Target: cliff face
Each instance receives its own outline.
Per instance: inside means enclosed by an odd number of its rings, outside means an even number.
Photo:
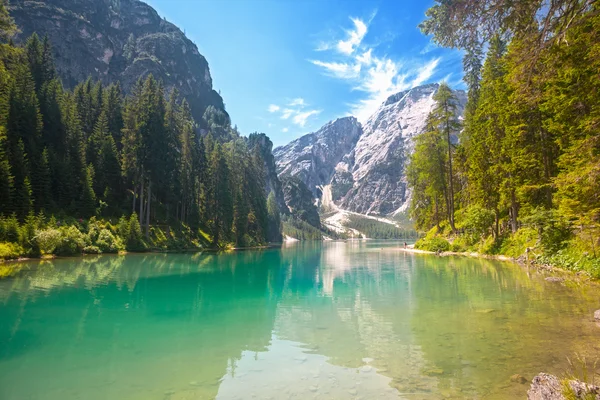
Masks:
[[[22,41],[35,32],[41,37],[47,35],[52,43],[57,69],[65,86],[70,88],[89,77],[107,83],[120,81],[125,92],[129,92],[137,81],[151,73],[155,78],[162,80],[167,90],[177,88],[190,104],[195,120],[200,121],[205,110],[210,104],[224,111],[224,105],[221,96],[212,89],[212,81],[207,61],[198,51],[197,47],[174,25],[161,18],[153,8],[139,0],[10,0],[10,12],[21,32],[16,36],[16,41]]]
[[[286,215],[290,213],[285,201],[282,184],[278,176],[274,157],[272,153],[273,143],[264,133],[251,133],[248,138],[248,147],[253,148],[257,146],[264,161],[265,185],[265,189],[267,197],[272,192],[274,193],[280,213]]]
[[[330,122],[317,131],[304,136],[292,142],[285,146],[276,148],[273,153],[277,163],[277,171],[281,177],[292,176],[300,178],[313,193],[315,198],[321,196],[321,186],[329,184],[335,172],[335,167],[354,147],[362,132],[359,122],[353,117],[346,117]]]
[[[389,97],[362,127],[353,117],[345,118],[329,123],[318,131],[304,136],[283,147],[275,149],[274,153],[279,174],[299,177],[313,192],[316,198],[320,198],[322,194],[320,188],[331,184],[331,201],[339,208],[364,214],[389,215],[406,210],[410,193],[408,193],[405,172],[406,163],[414,146],[413,138],[424,130],[426,118],[436,104],[432,97],[440,85],[430,84],[404,91]],[[458,100],[459,114],[463,113],[466,100],[465,91],[455,91]]]

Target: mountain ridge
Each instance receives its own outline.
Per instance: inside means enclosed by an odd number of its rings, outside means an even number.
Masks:
[[[19,44],[35,32],[41,37],[47,35],[51,42],[57,71],[64,85],[70,89],[89,77],[107,84],[119,81],[125,93],[129,94],[138,80],[151,74],[158,80],[162,81],[168,91],[175,88],[189,103],[195,120],[201,124],[204,111],[210,106],[225,111],[223,99],[212,87],[212,80],[208,63],[195,44],[175,25],[160,17],[156,10],[140,0],[11,0],[9,10],[20,31],[14,38]]]
[[[274,149],[278,173],[282,175],[299,176],[313,192],[317,199],[321,198],[324,186],[331,185],[331,201],[340,209],[367,215],[393,215],[406,210],[410,194],[406,184],[405,169],[407,159],[414,146],[413,139],[424,130],[426,118],[436,102],[432,99],[440,84],[436,83],[414,87],[389,96],[365,123],[361,124],[353,117],[347,117],[328,122],[319,130],[303,136],[285,145]],[[336,122],[345,119],[356,120],[356,130],[346,135],[343,126]],[[459,108],[459,114],[462,115],[466,101],[466,93],[461,90],[455,90]],[[330,154],[324,151],[330,148],[335,149]],[[313,148],[317,144],[318,152]]]

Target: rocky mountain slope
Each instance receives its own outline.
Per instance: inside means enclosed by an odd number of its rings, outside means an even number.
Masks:
[[[345,156],[351,152],[362,133],[362,127],[355,117],[344,117],[328,123],[316,132],[305,135],[285,146],[276,148],[273,153],[276,159],[277,171],[281,177],[292,176],[300,178],[313,193],[315,198],[320,198],[322,193],[322,187],[330,183],[335,171],[336,165],[344,160]]]
[[[167,89],[177,88],[190,104],[195,120],[200,121],[205,110],[210,105],[224,111],[223,99],[212,87],[212,81],[207,61],[199,52],[195,44],[189,40],[179,28],[160,17],[152,7],[137,0],[10,0],[10,12],[21,32],[16,37],[16,41],[23,41],[35,31],[40,36],[48,35],[52,43],[57,69],[65,86],[70,88],[90,76],[105,83],[120,81],[125,92],[129,92],[138,79],[152,73],[156,79],[162,80]]]
[[[323,192],[327,193],[327,202],[333,202],[329,208],[341,209],[363,214],[380,215],[391,215],[405,210],[408,204],[409,195],[406,183],[405,170],[407,158],[414,146],[413,138],[424,130],[426,117],[434,106],[433,96],[437,90],[439,84],[429,84],[398,93],[388,98],[363,126],[353,117],[342,118],[327,124],[317,132],[308,134],[284,146],[274,150],[279,175],[299,176],[314,193],[316,198],[321,199]],[[459,104],[459,110],[462,115],[466,99],[465,91],[455,91]]]

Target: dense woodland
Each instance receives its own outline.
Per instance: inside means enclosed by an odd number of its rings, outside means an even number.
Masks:
[[[77,85],[72,91],[64,89],[55,71],[50,42],[33,34],[21,48],[10,42],[15,27],[7,12],[4,2],[0,1],[0,239],[4,258],[45,253],[77,253],[86,248],[91,252],[145,249],[149,247],[176,248],[204,245],[216,247],[261,245],[280,237],[279,212],[275,201],[266,202],[264,162],[258,144],[239,135],[225,111],[209,106],[202,120],[197,123],[192,118],[188,104],[177,92],[167,93],[160,82],[149,76],[139,81],[129,96],[124,96],[118,83],[105,86],[90,79]],[[99,231],[113,244],[98,243]]]
[[[426,132],[418,137],[408,173],[409,182],[413,189],[412,214],[419,229],[431,231],[418,245],[423,248],[466,250],[522,256],[528,246],[539,262],[555,264],[600,276],[600,5],[591,0],[527,1],[488,0],[483,2],[469,0],[465,1],[440,1],[427,11],[427,18],[421,25],[422,32],[432,35],[437,44],[464,50],[465,81],[468,86],[468,102],[461,125],[455,115],[456,100],[444,84],[436,95],[437,105],[428,118]],[[441,237],[451,238],[451,245]]]

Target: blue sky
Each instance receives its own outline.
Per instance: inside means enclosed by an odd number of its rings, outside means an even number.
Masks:
[[[353,114],[363,122],[389,95],[420,84],[445,80],[454,88],[465,88],[462,82],[461,55],[458,51],[436,47],[417,28],[432,1],[383,0],[378,1],[316,0],[146,0],[163,16],[180,27],[208,60],[215,90],[220,90],[232,120],[244,135],[257,131],[267,133],[277,147],[307,133],[316,130],[329,120]]]

